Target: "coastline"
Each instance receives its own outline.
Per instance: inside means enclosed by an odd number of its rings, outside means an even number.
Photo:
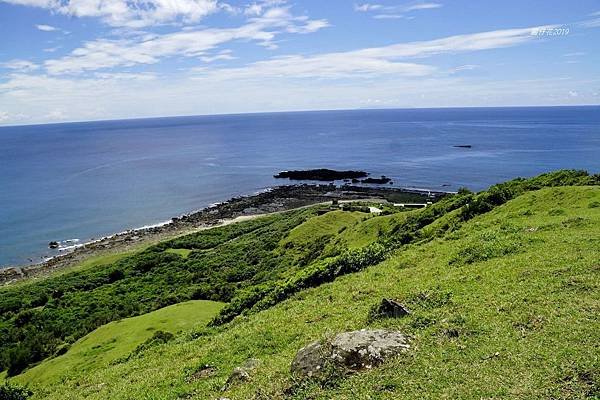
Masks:
[[[97,239],[69,246],[63,253],[50,257],[39,263],[21,266],[8,266],[0,269],[0,286],[31,278],[38,278],[76,265],[92,257],[138,250],[164,240],[198,231],[241,221],[265,215],[337,200],[370,200],[386,202],[401,199],[410,200],[439,197],[447,194],[448,192],[408,188],[352,186],[348,185],[338,186],[334,184],[296,184],[278,186],[259,191],[251,195],[234,197],[226,201],[198,210],[171,218],[170,220],[120,232]]]

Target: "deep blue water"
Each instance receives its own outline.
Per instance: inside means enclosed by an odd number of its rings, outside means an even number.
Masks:
[[[500,181],[562,168],[576,168],[600,172],[600,107],[566,107],[560,108],[419,109],[411,110],[370,110],[187,117],[47,125],[0,128],[0,265],[18,264],[50,254],[47,245],[50,240],[87,239],[157,222],[242,194],[248,194],[282,182],[271,178],[278,170],[323,167],[367,170],[375,175],[388,174],[398,186],[453,190],[463,186],[478,190]],[[472,149],[453,148],[461,144],[472,144]]]

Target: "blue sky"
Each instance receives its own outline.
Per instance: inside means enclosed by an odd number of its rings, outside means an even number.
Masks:
[[[600,104],[600,1],[490,1],[456,0],[424,1],[261,0],[255,1],[185,0],[0,0],[0,125],[180,115],[326,109]]]

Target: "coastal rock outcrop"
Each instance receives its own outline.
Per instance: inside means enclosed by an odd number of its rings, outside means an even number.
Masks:
[[[320,342],[313,342],[298,351],[291,365],[291,372],[303,377],[316,377],[320,375],[325,367],[329,364],[351,370],[357,371],[378,366],[386,360],[407,351],[410,347],[407,337],[399,331],[380,330],[363,330],[340,333],[331,340],[324,343]]]
[[[15,267],[8,267],[10,268],[0,269],[0,284],[8,283],[11,282],[15,281],[24,277],[24,273],[23,273],[22,269]]]

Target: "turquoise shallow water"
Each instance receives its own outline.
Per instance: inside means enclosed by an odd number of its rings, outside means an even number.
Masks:
[[[50,240],[88,239],[167,220],[173,216],[242,194],[248,194],[284,182],[271,178],[278,170],[323,167],[342,169],[362,169],[377,175],[389,175],[398,186],[453,190],[463,186],[478,190],[497,182],[519,176],[528,176],[560,168],[577,168],[600,172],[600,107],[561,107],[557,108],[505,108],[337,111],[188,117],[46,125],[0,128],[0,265],[20,264],[52,254],[46,247]],[[473,145],[470,150],[452,146],[465,144]]]

